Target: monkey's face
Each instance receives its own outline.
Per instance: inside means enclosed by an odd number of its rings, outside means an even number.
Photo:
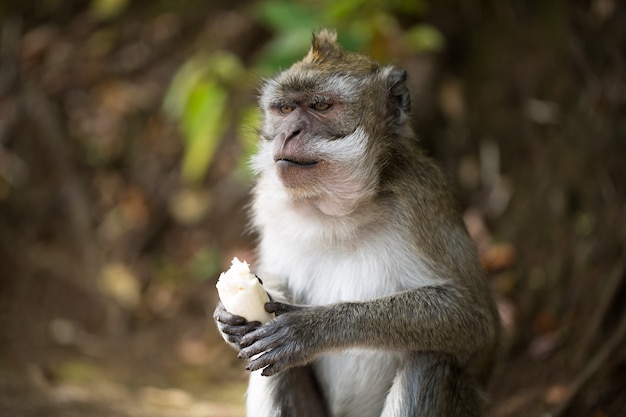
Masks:
[[[314,71],[286,71],[266,84],[261,99],[264,115],[261,150],[256,159],[256,166],[262,172],[276,177],[282,186],[293,198],[313,198],[321,195],[348,197],[352,200],[357,200],[371,190],[374,178],[372,150],[367,129],[363,119],[365,113],[363,107],[363,81],[353,76],[337,74],[330,76]]]
[[[294,200],[312,201],[323,213],[337,215],[346,214],[377,191],[380,169],[386,164],[386,155],[397,140],[398,130],[406,125],[409,101],[405,83],[406,73],[389,67],[382,67],[367,57],[343,51],[337,44],[334,34],[323,32],[314,36],[311,50],[304,59],[264,84],[260,100],[264,118],[261,133],[262,139],[260,149],[253,161],[255,169],[261,174],[264,186],[274,187],[265,195],[285,195]]]
[[[356,148],[346,149],[345,142],[353,142],[355,138],[351,137],[361,123],[360,117],[356,112],[355,94],[349,91],[352,83],[346,79],[317,83],[312,80],[308,83],[301,77],[278,81],[275,90],[265,104],[265,121],[263,133],[264,139],[271,143],[271,155],[278,175],[285,187],[292,189],[310,188],[328,176],[332,171],[338,169],[338,164],[347,159],[353,159]],[[337,85],[342,85],[346,91],[339,91]]]

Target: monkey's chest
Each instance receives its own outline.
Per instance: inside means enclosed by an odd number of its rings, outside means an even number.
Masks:
[[[324,391],[324,395],[332,415],[344,417],[376,417],[380,416],[387,394],[390,388],[398,366],[398,361],[391,353],[360,350],[351,350],[346,352],[330,353],[322,355],[313,363],[313,368],[321,386]]]
[[[361,247],[345,249],[327,248],[294,245],[273,245],[270,250],[262,251],[262,263],[267,273],[284,281],[292,296],[292,302],[305,304],[324,305],[337,302],[369,300],[431,283],[426,274],[422,272],[424,268],[415,254],[407,253],[406,246],[402,246],[402,242],[395,241],[379,245],[371,244]]]
[[[293,302],[322,305],[336,302],[368,300],[413,288],[434,284],[436,280],[430,268],[423,261],[408,229],[389,223],[374,223],[362,228],[332,226],[318,220],[314,221],[304,216],[288,211],[285,218],[265,220],[259,247],[259,268],[257,272],[261,278],[288,290]],[[338,234],[344,227],[347,231]]]
[[[402,290],[400,282],[386,279],[389,272],[382,263],[377,263],[371,259],[365,261],[362,257],[351,254],[336,253],[338,254],[328,254],[317,263],[312,262],[308,264],[304,261],[301,268],[291,269],[289,277],[289,287],[298,303],[317,305],[324,305],[337,302],[358,301],[376,298]]]

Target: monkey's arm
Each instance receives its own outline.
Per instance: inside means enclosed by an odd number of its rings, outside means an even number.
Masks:
[[[368,301],[339,303],[326,306],[294,306],[274,302],[266,303],[266,310],[277,314],[276,320],[247,334],[240,339],[241,350],[238,357],[250,360],[246,369],[253,371],[263,368],[263,375],[269,376],[290,368],[307,364],[322,352],[352,348],[382,349],[403,352],[431,351],[444,352],[456,357],[460,363],[464,363],[480,349],[492,343],[496,333],[493,314],[480,298],[466,291],[461,295],[458,288],[438,286],[420,288]]]

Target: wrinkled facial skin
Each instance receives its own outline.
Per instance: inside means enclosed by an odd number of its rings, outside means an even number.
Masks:
[[[267,84],[261,102],[265,116],[262,136],[266,141],[271,142],[273,159],[278,176],[286,188],[309,190],[336,175],[350,163],[354,163],[355,153],[365,151],[341,142],[349,141],[350,137],[363,122],[360,100],[363,81],[351,76],[338,74],[328,76],[315,71],[300,71],[296,77],[288,72]]]
[[[273,142],[272,155],[279,177],[286,188],[298,188],[311,186],[327,173],[332,159],[341,159],[342,155],[338,153],[337,145],[332,141],[340,141],[354,132],[361,123],[360,117],[356,113],[357,104],[351,102],[350,97],[324,93],[323,86],[319,86],[320,93],[310,93],[306,91],[287,91],[280,94],[280,99],[269,103],[266,109],[266,129],[264,133],[265,139]],[[343,80],[344,86],[349,86],[349,80]]]

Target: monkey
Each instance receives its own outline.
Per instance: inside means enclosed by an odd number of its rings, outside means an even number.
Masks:
[[[303,59],[262,84],[259,102],[263,113],[258,152],[251,158],[256,177],[251,206],[251,223],[258,233],[256,274],[263,281],[271,299],[264,308],[277,317],[265,326],[228,313],[219,301],[213,316],[224,339],[236,349],[250,374],[246,408],[248,417],[369,417],[480,416],[484,408],[487,386],[498,351],[499,320],[494,300],[445,174],[420,145],[409,120],[411,103],[406,71],[341,48],[335,31],[324,29],[314,33],[310,50]]]

